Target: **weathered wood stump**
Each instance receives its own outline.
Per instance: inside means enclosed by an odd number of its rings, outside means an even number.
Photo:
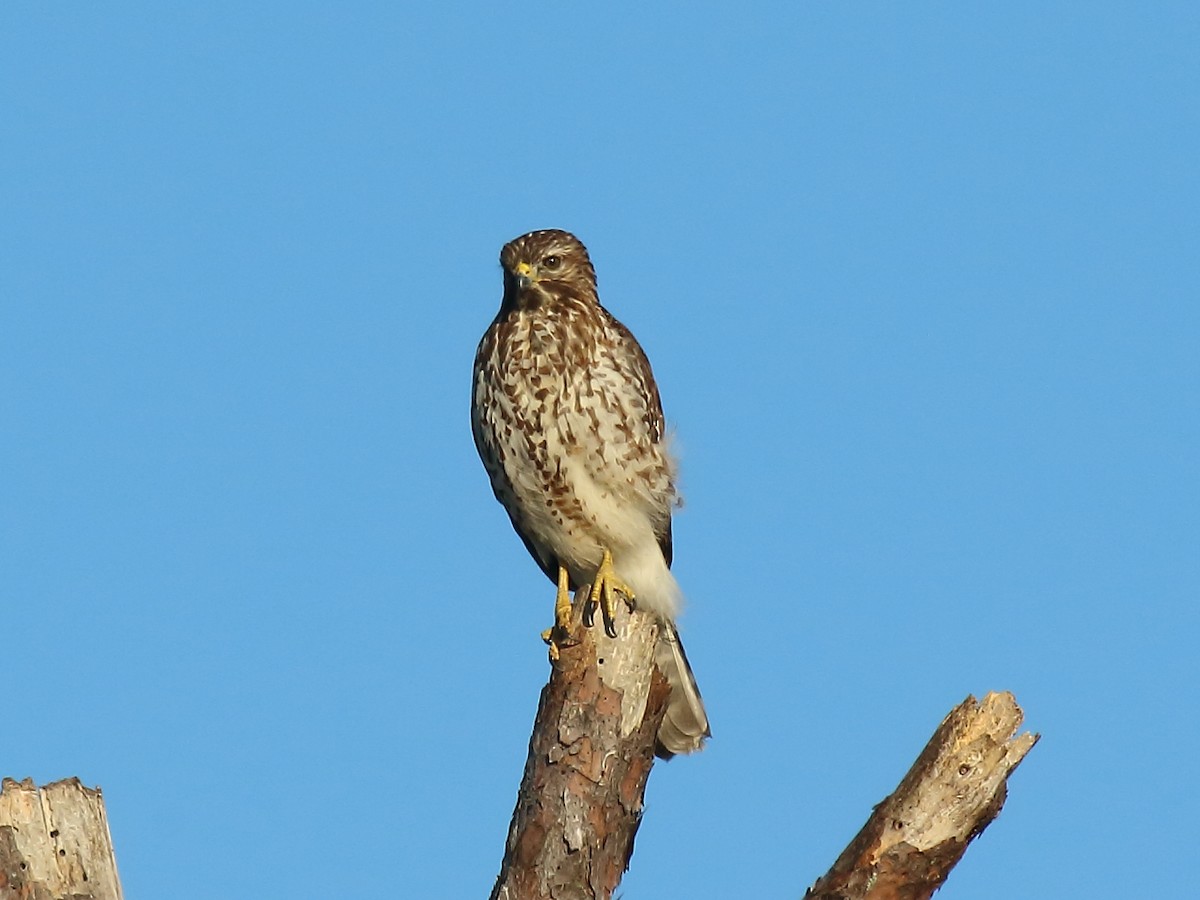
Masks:
[[[6,777],[0,786],[0,900],[121,900],[122,896],[105,808],[100,790],[85,788],[76,777],[37,788],[30,779],[19,782]]]

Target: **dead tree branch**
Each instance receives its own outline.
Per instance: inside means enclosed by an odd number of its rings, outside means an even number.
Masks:
[[[501,869],[491,900],[608,900],[627,867],[642,814],[644,790],[654,761],[655,740],[669,694],[668,684],[653,664],[658,625],[652,616],[620,610],[616,622],[617,638],[608,638],[601,627],[584,628],[579,621],[579,601],[568,646],[563,646],[541,697]]]
[[[970,696],[946,717],[897,789],[877,806],[865,825],[828,872],[805,894],[806,900],[926,900],[941,886],[970,844],[998,814],[1006,798],[1006,780],[1040,737],[1032,733],[1016,735],[1024,716],[1011,693],[988,693],[981,703]]]
[[[578,601],[570,639],[553,665],[550,680],[542,693],[501,869],[490,900],[609,900],[628,866],[642,813],[644,792],[654,760],[655,741],[670,690],[653,663],[658,626],[653,617],[619,611],[616,639],[608,638],[602,629],[581,626]],[[980,703],[970,696],[946,717],[895,792],[877,806],[869,820],[832,867],[806,894],[806,900],[924,900],[940,887],[969,844],[997,816],[1005,800],[1007,778],[1037,741],[1038,735],[1016,733],[1024,716],[1010,693],[989,693]]]

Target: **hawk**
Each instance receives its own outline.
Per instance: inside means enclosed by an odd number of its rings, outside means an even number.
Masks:
[[[556,629],[570,621],[571,591],[587,585],[586,625],[598,607],[610,636],[618,598],[658,616],[662,624],[655,662],[671,685],[671,697],[657,740],[660,757],[698,750],[710,733],[704,706],[674,623],[681,604],[681,591],[670,570],[672,555],[671,514],[678,501],[675,463],[667,448],[661,399],[647,357],[631,332],[599,303],[594,269],[583,243],[561,229],[530,232],[506,244],[500,253],[504,287],[500,310],[482,338],[473,364],[472,433],[494,492],[534,560],[557,586]]]

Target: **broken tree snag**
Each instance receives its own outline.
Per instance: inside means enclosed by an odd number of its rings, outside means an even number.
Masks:
[[[605,635],[598,613],[594,628],[582,627],[578,596],[569,641],[564,642],[541,697],[500,873],[491,895],[492,900],[606,900],[611,897],[628,865],[642,812],[645,786],[653,763],[656,738],[671,689],[654,665],[654,650],[659,628],[654,616],[618,609],[615,640]]]
[[[895,791],[876,807],[869,820],[831,868],[805,895],[806,900],[926,900],[941,886],[970,843],[997,816],[1006,799],[1006,780],[1040,737],[1031,733],[1015,736],[1024,717],[1012,694],[991,692],[979,703],[971,695],[948,715]]]
[[[56,782],[37,789],[30,778],[20,782],[6,777],[0,785],[0,898],[20,898],[24,900],[51,900],[56,897],[77,900],[121,900],[122,896],[104,804],[100,790],[85,788],[76,777]]]

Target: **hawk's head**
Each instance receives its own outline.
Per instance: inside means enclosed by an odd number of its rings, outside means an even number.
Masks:
[[[518,237],[504,246],[499,257],[504,270],[504,304],[525,307],[537,306],[545,300],[566,294],[595,298],[596,282],[595,273],[586,248],[573,234],[559,230],[538,230]]]

